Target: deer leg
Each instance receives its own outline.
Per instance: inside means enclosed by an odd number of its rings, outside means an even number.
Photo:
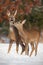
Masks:
[[[13,42],[13,40],[10,40],[9,48],[8,49],[8,54],[10,52]]]
[[[35,55],[36,57],[37,53],[38,44],[35,44]]]
[[[16,42],[16,51],[18,54],[18,50],[19,44],[20,43]]]
[[[29,43],[31,44],[32,50],[30,53],[30,57],[31,56],[34,50],[34,46],[33,42]]]
[[[22,49],[21,56],[25,50],[25,44],[24,46],[23,44]],[[29,53],[29,45],[28,47],[28,55]]]
[[[29,47],[28,44],[25,44],[25,55],[26,55],[30,54],[28,52]]]
[[[25,50],[25,45],[22,43],[21,45],[22,47],[21,56]]]
[[[21,56],[25,50],[25,45],[23,45],[22,47]]]
[[[22,55],[25,50],[25,46],[21,40],[20,43],[20,44],[22,48],[21,55]]]

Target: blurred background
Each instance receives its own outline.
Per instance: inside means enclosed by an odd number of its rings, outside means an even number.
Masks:
[[[8,29],[9,31],[8,26],[9,28],[9,23],[8,16],[6,14],[7,10],[9,10],[11,12],[15,11],[17,8],[18,12],[16,16],[16,22],[20,21],[18,20],[22,20],[26,19],[27,20],[25,24],[24,23],[24,28],[27,29],[30,27],[32,28],[33,27],[40,29],[43,29],[43,0],[0,0],[0,34],[4,33],[8,34]],[[29,26],[30,25],[32,26]]]

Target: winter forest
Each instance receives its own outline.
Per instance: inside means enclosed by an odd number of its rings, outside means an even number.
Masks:
[[[25,64],[30,65],[43,65],[43,0],[0,0],[0,65],[27,65]]]

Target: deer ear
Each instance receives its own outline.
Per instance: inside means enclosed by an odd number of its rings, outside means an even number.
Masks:
[[[14,14],[14,18],[15,17],[17,13],[17,9]]]
[[[7,16],[10,16],[10,12],[11,11],[7,10]]]
[[[22,21],[22,23],[23,25],[26,21],[26,19]]]

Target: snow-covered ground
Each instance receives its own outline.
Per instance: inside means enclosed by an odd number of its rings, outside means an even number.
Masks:
[[[39,44],[38,48],[38,52],[37,56],[34,56],[34,52],[33,55],[30,57],[25,55],[25,54],[24,52],[21,56],[20,54],[21,48],[20,46],[19,51],[17,55],[15,48],[16,50],[16,45],[14,44],[13,43],[12,48],[9,54],[7,53],[8,47],[9,44],[5,43],[7,44],[1,44],[0,42],[0,65],[43,65],[43,44]]]

